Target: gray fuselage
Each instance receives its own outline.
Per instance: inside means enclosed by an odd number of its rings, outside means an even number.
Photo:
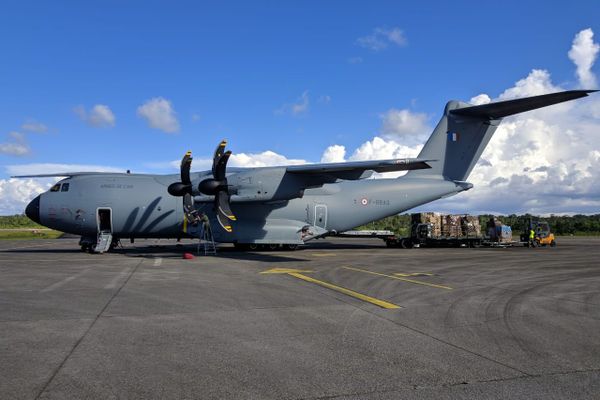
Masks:
[[[197,202],[196,207],[210,218],[215,241],[239,243],[283,243],[296,244],[333,232],[341,232],[372,221],[401,212],[422,204],[459,192],[468,188],[446,180],[405,176],[397,179],[366,179],[326,184],[319,188],[306,189],[302,197],[289,200],[265,202],[232,202],[232,208],[238,219],[234,224],[234,232],[226,232],[216,223],[212,202]],[[107,174],[74,176],[60,181],[61,190],[44,192],[39,198],[39,222],[47,227],[83,236],[95,237],[99,229],[98,209],[109,209],[113,236],[123,238],[178,238],[191,236],[184,232],[184,219],[181,199],[168,194],[167,186],[177,179],[177,175]],[[192,174],[198,179],[209,172]],[[68,191],[62,191],[64,183],[68,183]]]

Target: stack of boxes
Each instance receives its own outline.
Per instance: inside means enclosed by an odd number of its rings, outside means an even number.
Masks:
[[[458,238],[462,236],[462,228],[461,223],[462,217],[459,215],[455,215],[449,214],[442,217],[442,236],[454,238]]]
[[[478,216],[474,216],[466,215],[462,217],[462,232],[463,236],[472,237],[481,237],[481,227]]]
[[[478,238],[482,236],[481,229],[481,225],[477,216],[465,215],[442,214],[430,212],[411,214],[411,220],[413,229],[419,224],[429,224],[431,227],[431,238]],[[492,242],[507,243],[512,242],[512,231],[510,226],[504,225],[498,218],[494,217],[486,223],[486,232]]]
[[[427,212],[423,213],[411,214],[411,221],[413,227],[419,224],[431,224],[431,233],[432,237],[437,237],[441,236],[442,232],[442,226],[441,222],[442,218],[439,213],[431,212]]]
[[[419,224],[431,224],[431,236],[434,237],[460,238],[465,237],[481,237],[481,227],[477,216],[461,215],[454,215],[450,214],[444,215],[432,212],[426,212],[424,213],[416,213],[411,215],[412,226],[415,227]]]

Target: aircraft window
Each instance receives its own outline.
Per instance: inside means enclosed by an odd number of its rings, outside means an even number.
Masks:
[[[69,183],[64,183],[63,182],[61,191],[63,192],[67,192],[69,189]]]
[[[50,190],[52,192],[57,192],[61,189],[60,188],[61,185],[57,183],[53,186],[52,187]]]

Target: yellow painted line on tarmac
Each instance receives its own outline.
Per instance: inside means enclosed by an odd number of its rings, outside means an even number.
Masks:
[[[402,307],[392,303],[382,300],[336,285],[304,275],[303,273],[314,272],[307,270],[299,270],[283,268],[275,268],[261,272],[261,274],[286,274],[305,281],[319,285],[324,287],[347,295],[358,299],[378,306],[385,309],[397,309]]]
[[[315,271],[309,270],[304,270],[285,268],[273,268],[268,270],[260,272],[260,274],[279,274],[300,273],[310,273]]]
[[[342,268],[355,271],[381,276],[387,277],[389,278],[407,282],[415,284],[433,287],[448,290],[452,290],[452,288],[448,286],[434,284],[426,282],[394,276],[367,270],[351,267],[342,267]]]

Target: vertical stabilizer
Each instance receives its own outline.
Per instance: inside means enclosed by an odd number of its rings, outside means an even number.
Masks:
[[[465,181],[478,161],[501,121],[503,117],[587,96],[595,90],[574,90],[499,102],[476,106],[457,101],[451,101],[447,103],[443,116],[417,158],[423,159],[438,160],[430,162],[431,169],[408,172],[410,176],[443,178],[452,181]]]

